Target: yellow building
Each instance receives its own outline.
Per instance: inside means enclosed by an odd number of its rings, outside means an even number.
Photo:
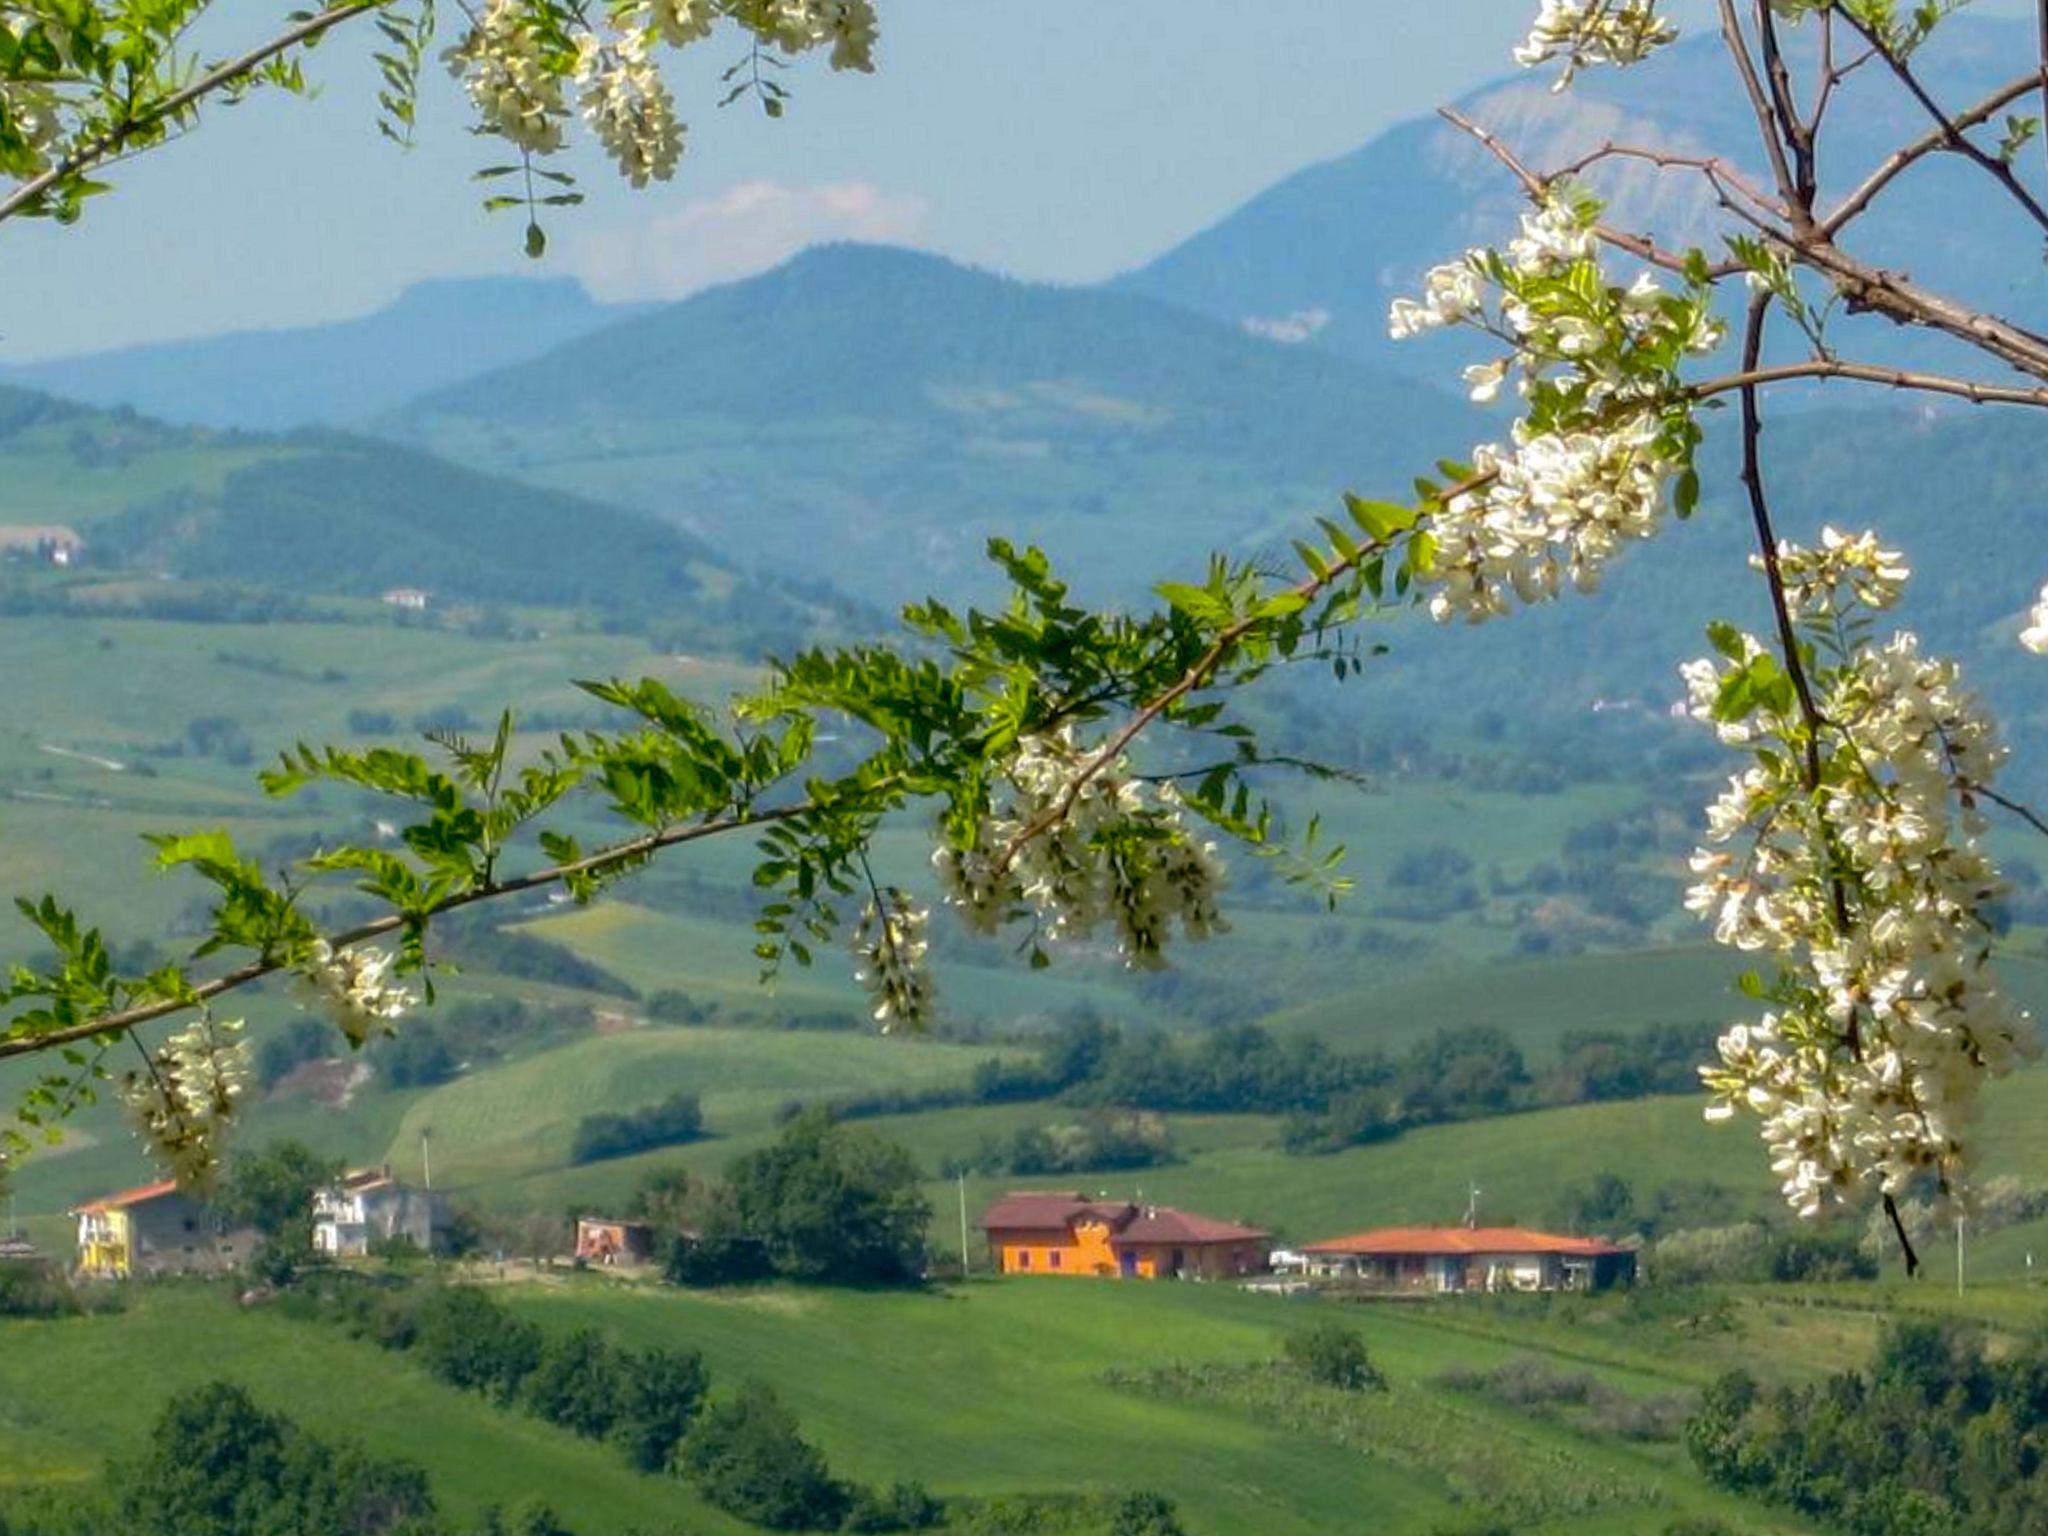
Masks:
[[[1002,1273],[1101,1277],[1219,1279],[1262,1272],[1266,1268],[1269,1232],[1164,1207],[1091,1200],[1078,1194],[1020,1192],[1003,1196],[983,1216],[980,1224]]]
[[[255,1244],[255,1234],[245,1229],[228,1229],[217,1215],[179,1190],[174,1181],[163,1181],[119,1192],[81,1206],[72,1211],[78,1222],[77,1267],[82,1276],[98,1279],[124,1279],[158,1274],[226,1270],[244,1261]]]

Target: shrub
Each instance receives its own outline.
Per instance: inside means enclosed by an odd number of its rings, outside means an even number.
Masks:
[[[847,1491],[830,1477],[823,1455],[801,1437],[794,1416],[765,1384],[749,1383],[732,1401],[714,1406],[696,1422],[677,1450],[676,1467],[708,1502],[744,1520],[775,1530],[830,1529],[839,1525],[848,1507]]]
[[[416,1311],[414,1344],[426,1369],[442,1381],[511,1401],[539,1362],[542,1349],[541,1331],[532,1324],[515,1318],[483,1291],[463,1285],[434,1290]]]
[[[940,1525],[946,1518],[945,1506],[919,1483],[898,1482],[886,1488],[860,1488],[853,1491],[841,1525],[848,1532],[874,1533],[927,1530]]]
[[[837,1126],[828,1116],[814,1111],[790,1122],[774,1145],[735,1160],[726,1170],[732,1232],[759,1241],[776,1273],[794,1278],[845,1283],[901,1283],[920,1274],[930,1207],[922,1192],[919,1168],[905,1149],[878,1137]]]
[[[1110,1536],[1185,1536],[1185,1529],[1179,1520],[1176,1507],[1170,1500],[1156,1493],[1136,1492],[1122,1497],[1113,1509],[1108,1531]]]
[[[708,1374],[701,1354],[656,1347],[616,1356],[617,1412],[611,1438],[638,1470],[652,1472],[666,1469],[699,1412],[708,1388]]]
[[[1289,1334],[1283,1344],[1285,1359],[1291,1366],[1318,1383],[1349,1391],[1384,1390],[1387,1382],[1371,1360],[1363,1339],[1356,1331],[1337,1321],[1326,1319]]]
[[[703,1131],[701,1104],[697,1095],[679,1091],[657,1104],[629,1113],[604,1113],[585,1117],[579,1125],[572,1144],[571,1161],[578,1164],[626,1156],[650,1149],[683,1144],[701,1138]]]
[[[611,1433],[619,1414],[618,1380],[620,1363],[614,1352],[596,1332],[585,1327],[557,1337],[543,1345],[534,1369],[526,1377],[523,1389],[526,1404],[537,1416],[586,1438],[602,1439]]]

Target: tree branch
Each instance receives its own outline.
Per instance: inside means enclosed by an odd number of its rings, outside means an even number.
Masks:
[[[547,867],[527,875],[474,888],[449,897],[425,914],[430,918],[473,904],[546,887],[671,848],[728,832],[791,819],[817,808],[809,800],[796,805],[671,828],[635,839],[569,863]],[[195,987],[184,997],[145,1004],[46,1032],[0,1036],[0,1061],[81,1040],[114,1036],[236,990],[289,968],[282,961],[260,958]],[[337,952],[398,932],[411,920],[403,913],[394,913],[368,921],[332,937],[328,942]]]
[[[236,58],[217,65],[166,98],[69,153],[46,170],[19,184],[0,201],[0,222],[31,209],[54,187],[108,159],[134,138],[178,116],[211,93],[247,78],[269,61],[299,45],[309,43],[341,23],[383,7],[387,0],[347,0],[300,20],[278,36]]]
[[[2048,407],[2048,388],[1999,385],[1935,374],[1816,357],[1797,363],[1761,367],[1703,381],[1687,387],[1686,393],[1693,399],[1706,399],[1753,385],[1764,385],[1801,379],[1840,379],[1869,383],[1907,391],[1932,393],[1964,399],[1979,404],[2006,404]]]
[[[2044,231],[2048,231],[2048,211],[2018,178],[2012,167],[1999,157],[1987,153],[1966,136],[1957,122],[1934,100],[1908,62],[1889,47],[1882,36],[1854,13],[1837,5],[1848,22],[1875,48],[1897,79],[1936,124],[1936,131],[1946,148],[1965,157],[1986,172]]]
[[[1946,127],[1938,127],[1891,154],[1820,223],[1820,233],[1831,238],[1868,207],[1875,197],[1905,170],[1934,152],[1952,152],[1947,125],[1961,132],[1980,125],[1998,111],[2043,86],[2043,75],[2031,72],[2003,86],[1961,114],[1949,119]]]

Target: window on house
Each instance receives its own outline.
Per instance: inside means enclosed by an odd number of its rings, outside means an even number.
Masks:
[[[1029,1250],[1019,1249],[1017,1253],[1017,1264],[1020,1269],[1029,1269],[1031,1256]]]
[[[1049,1267],[1056,1269],[1060,1268],[1062,1263],[1062,1256],[1058,1251],[1054,1251],[1048,1254],[1048,1263]]]

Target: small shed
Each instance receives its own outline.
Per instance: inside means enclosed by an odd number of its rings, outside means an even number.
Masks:
[[[655,1255],[655,1233],[651,1223],[595,1216],[577,1218],[574,1257],[578,1262],[603,1267],[632,1267],[653,1262]]]

